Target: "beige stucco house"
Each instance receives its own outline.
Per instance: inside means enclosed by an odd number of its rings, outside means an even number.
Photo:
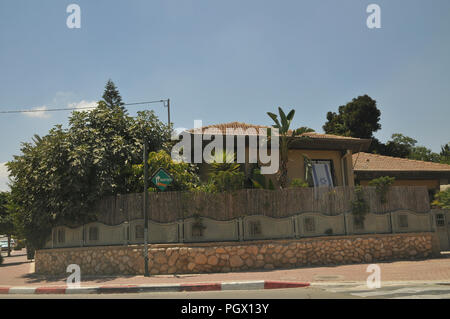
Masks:
[[[370,180],[383,176],[390,176],[396,178],[393,186],[426,186],[432,194],[450,183],[450,165],[437,163],[400,158],[361,152],[353,154],[353,163],[356,182],[366,186]]]
[[[371,139],[363,139],[311,132],[300,135],[304,138],[295,137],[290,146],[288,160],[288,176],[289,182],[297,178],[306,180],[306,173],[305,156],[311,160],[314,165],[320,165],[330,177],[333,186],[354,186],[354,176],[352,164],[352,154],[367,150],[371,143]],[[227,139],[234,139],[237,146],[236,137],[245,137],[247,142],[249,137],[262,128],[269,128],[269,126],[257,125],[234,122],[206,126],[188,131],[194,140],[196,136],[214,133],[223,135],[224,145]],[[249,161],[249,143],[246,143],[246,157],[243,167],[246,172],[255,167]],[[201,177],[206,178],[208,171],[208,164],[204,163],[201,166]],[[266,178],[270,178],[277,188],[276,174],[266,175]],[[234,129],[232,134],[227,133],[227,129]],[[208,143],[205,141],[203,147]]]

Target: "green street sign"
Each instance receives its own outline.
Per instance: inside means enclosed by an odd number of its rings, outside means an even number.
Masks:
[[[167,171],[162,168],[160,168],[153,176],[151,180],[161,191],[163,191],[173,182],[173,178],[171,176]]]

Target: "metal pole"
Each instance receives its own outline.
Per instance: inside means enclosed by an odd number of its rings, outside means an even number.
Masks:
[[[149,277],[148,260],[148,205],[148,161],[147,142],[144,136],[144,153],[143,157],[144,161],[144,264],[145,262],[144,268],[145,266],[144,271],[145,271],[144,276]]]
[[[171,122],[170,121],[170,99],[167,99],[168,116],[168,125],[170,131]]]

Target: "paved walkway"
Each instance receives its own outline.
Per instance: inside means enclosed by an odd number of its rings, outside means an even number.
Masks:
[[[365,282],[369,274],[366,271],[368,264],[301,268],[281,270],[226,273],[208,274],[168,275],[153,276],[148,278],[141,276],[124,276],[120,277],[108,276],[87,277],[81,274],[82,286],[113,285],[171,284],[248,281],[266,280],[273,281],[288,281],[318,283],[347,282]],[[420,261],[401,261],[377,263],[381,268],[381,282],[413,281],[434,282],[450,282],[450,258],[439,258]],[[5,257],[4,264],[0,266],[0,286],[64,286],[66,278],[62,276],[51,278],[40,276],[34,274],[34,263],[26,260],[25,250],[13,252],[11,257]]]

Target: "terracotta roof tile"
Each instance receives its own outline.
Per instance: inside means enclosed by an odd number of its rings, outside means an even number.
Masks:
[[[239,135],[255,135],[250,131],[246,131],[249,129],[254,129],[259,133],[258,128],[270,128],[270,126],[258,125],[251,124],[239,122],[231,122],[229,123],[214,124],[206,126],[201,127],[203,134],[207,129],[209,134],[226,134],[226,129],[235,129],[234,134]],[[315,139],[345,140],[351,140],[358,141],[362,139],[357,138],[341,136],[329,134],[324,134],[315,132],[303,133],[302,136],[306,136]],[[193,133],[195,132],[194,128],[187,131]]]
[[[361,152],[353,154],[353,165],[355,171],[450,171],[450,165],[416,160],[407,159],[368,153]]]

